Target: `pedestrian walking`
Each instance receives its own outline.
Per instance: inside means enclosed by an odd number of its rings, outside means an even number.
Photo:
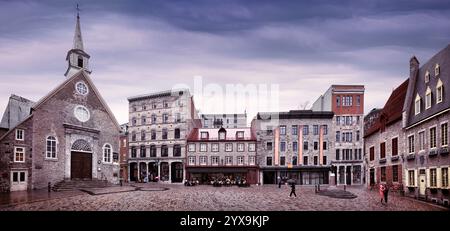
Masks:
[[[387,184],[384,188],[383,195],[384,193],[384,198],[386,205],[388,202],[388,196],[389,188]]]
[[[289,196],[290,198],[293,194],[296,198],[295,185],[295,183],[292,183],[291,186],[291,191]]]
[[[281,177],[278,176],[278,184],[279,188],[281,188],[282,180],[281,182]]]
[[[385,187],[382,183],[381,185],[380,183],[379,188],[380,202],[383,204],[384,195]]]

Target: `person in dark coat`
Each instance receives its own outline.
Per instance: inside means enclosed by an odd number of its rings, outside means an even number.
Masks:
[[[388,196],[389,188],[387,184],[386,184],[384,188],[383,195],[384,193],[384,198],[386,205],[388,202]]]
[[[291,186],[291,191],[289,196],[290,198],[293,194],[296,198],[295,187],[295,183],[292,183]]]
[[[282,177],[278,177],[278,187],[281,188],[282,181],[281,178]]]

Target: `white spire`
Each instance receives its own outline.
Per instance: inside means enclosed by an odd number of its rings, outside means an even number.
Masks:
[[[77,3],[77,18],[75,31],[73,45],[73,49],[85,50],[84,49],[82,37],[80,23],[80,19],[79,12],[80,10]]]

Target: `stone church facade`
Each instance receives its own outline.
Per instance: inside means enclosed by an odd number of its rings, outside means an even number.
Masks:
[[[47,187],[49,182],[52,185],[64,180],[104,180],[113,183],[117,183],[119,179],[119,165],[118,160],[120,128],[114,116],[99,93],[89,76],[89,72],[86,68],[88,55],[83,51],[79,18],[78,16],[75,33],[74,46],[68,53],[69,68],[66,72],[66,80],[40,100],[32,105],[26,117],[14,127],[8,129],[0,138],[0,191],[14,191],[35,189]],[[8,120],[12,115],[6,112],[3,119]],[[80,59],[75,58],[76,54],[81,54]]]

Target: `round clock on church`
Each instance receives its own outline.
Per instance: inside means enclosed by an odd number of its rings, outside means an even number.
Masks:
[[[78,93],[82,95],[87,95],[88,93],[88,89],[87,85],[83,82],[80,82],[76,83],[76,88],[75,86],[77,93]]]
[[[90,116],[89,110],[85,107],[80,105],[75,107],[74,112],[75,117],[81,122],[85,122],[89,120]]]

